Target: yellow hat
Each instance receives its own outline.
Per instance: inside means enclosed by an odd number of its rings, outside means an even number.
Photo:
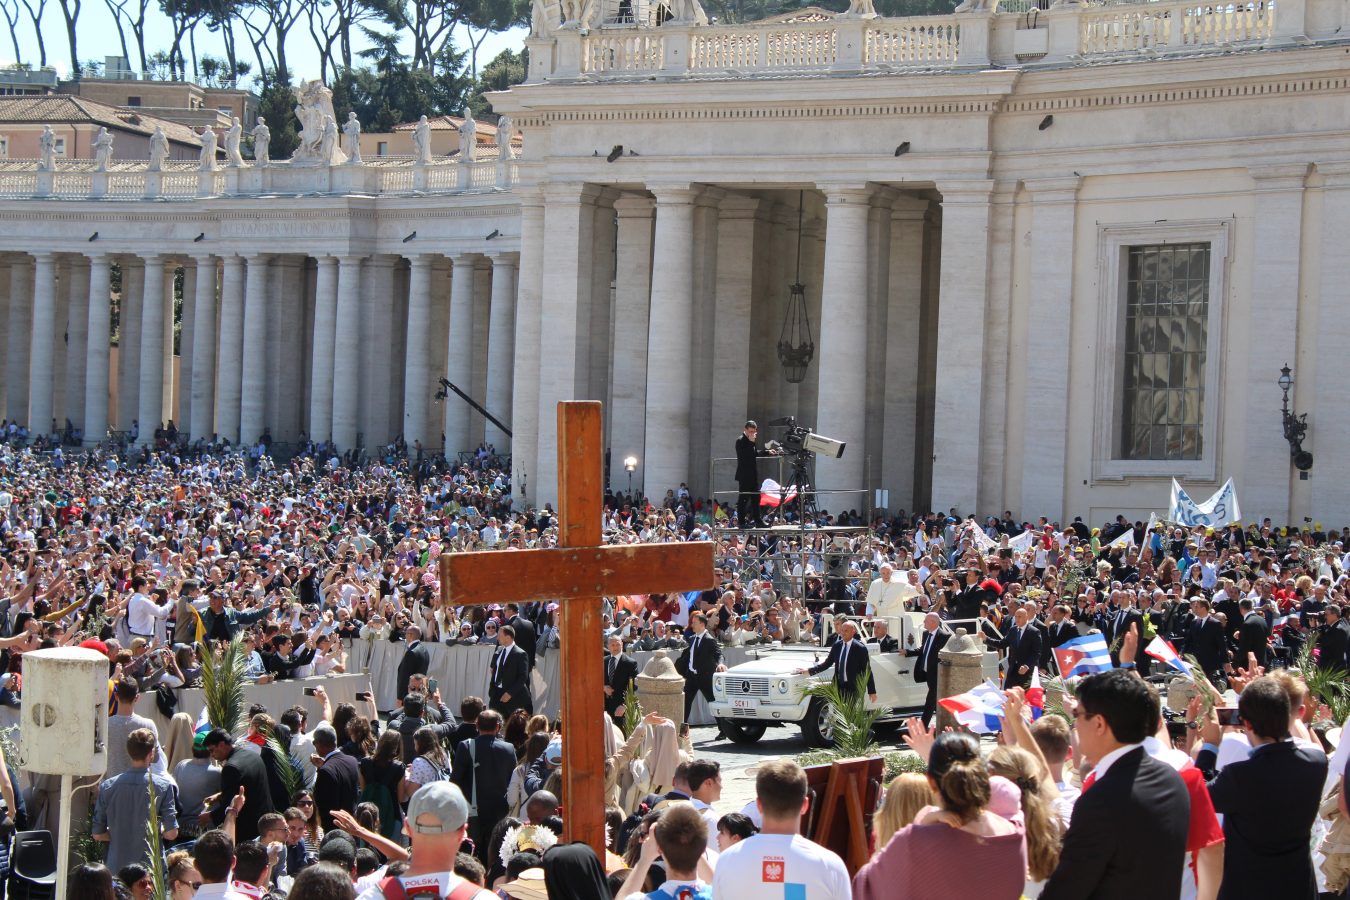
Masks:
[[[1314,530],[1321,531],[1322,529],[1322,523],[1318,522],[1314,522],[1313,526]]]

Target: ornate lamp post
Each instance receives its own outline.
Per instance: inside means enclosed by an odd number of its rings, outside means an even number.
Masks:
[[[814,354],[814,345],[804,289],[800,276],[802,228],[802,202],[805,192],[799,192],[798,236],[796,258],[796,270],[794,282],[791,286],[784,320],[777,345],[777,354],[789,383],[802,383]]]
[[[629,455],[624,458],[623,463],[628,475],[628,494],[631,501],[632,494],[632,487],[631,483],[633,474],[637,466],[638,462],[637,456]]]
[[[1297,415],[1290,410],[1289,401],[1289,392],[1294,383],[1291,368],[1286,364],[1281,368],[1278,383],[1283,392],[1282,413],[1283,434],[1290,447],[1291,459],[1296,468],[1305,473],[1313,467],[1313,455],[1302,447],[1308,427],[1306,420],[1307,414]]]

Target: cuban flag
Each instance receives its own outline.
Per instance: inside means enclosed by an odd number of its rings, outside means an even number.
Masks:
[[[1182,659],[1173,646],[1159,635],[1154,637],[1144,650],[1146,654],[1165,663],[1178,670],[1187,678],[1194,681],[1194,674],[1191,666]]]
[[[1030,709],[1032,721],[1038,720],[1044,713],[1045,692],[1041,684],[1039,669],[1033,667],[1030,684],[1025,694],[1027,704]]]
[[[1113,666],[1111,661],[1109,649],[1104,636],[1100,634],[1093,634],[1071,640],[1053,650],[1062,678],[1110,670]]]
[[[775,480],[766,478],[762,484],[760,501],[761,505],[774,507],[794,501],[798,495],[796,487],[783,488]]]
[[[938,700],[939,704],[950,712],[958,722],[977,734],[995,734],[1001,730],[1001,719],[1003,715],[1004,695],[996,686],[988,681],[967,692]]]

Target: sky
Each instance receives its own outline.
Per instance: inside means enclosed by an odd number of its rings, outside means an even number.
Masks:
[[[86,1],[82,5],[77,34],[79,57],[82,62],[94,59],[100,62],[108,55],[122,55],[114,17],[106,3]],[[42,18],[42,32],[46,44],[48,65],[54,67],[63,78],[68,76],[70,54],[63,17],[58,2],[48,2]],[[286,49],[294,79],[313,79],[319,76],[319,56],[303,16],[290,33]],[[480,68],[505,49],[517,50],[522,47],[528,28],[517,28],[503,33],[490,35],[479,50],[478,63]],[[147,54],[162,49],[167,51],[173,32],[168,18],[157,12],[157,4],[151,3],[153,13],[147,17]],[[21,10],[19,29],[19,44],[24,60],[36,67],[39,59],[38,44],[26,12]],[[197,29],[196,45],[199,56],[206,54],[224,58],[224,46],[220,36],[202,26]],[[13,64],[13,45],[7,34],[0,41],[0,67]],[[257,69],[252,50],[240,28],[237,39],[237,51]],[[129,27],[126,35],[133,57],[136,53]],[[466,39],[456,42],[460,49],[468,50]],[[364,41],[357,37],[356,50],[364,47]],[[411,39],[407,38],[404,49],[410,50]],[[187,74],[191,77],[191,61]]]

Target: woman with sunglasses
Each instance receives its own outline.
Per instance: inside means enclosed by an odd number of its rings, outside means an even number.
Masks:
[[[321,826],[312,793],[306,790],[295,793],[292,805],[303,813],[305,824],[305,832],[304,843],[308,852],[317,855],[324,832]]]
[[[195,863],[188,851],[175,851],[166,858],[165,872],[168,879],[170,891],[168,900],[190,900],[201,886],[203,882],[202,877],[195,867]]]

